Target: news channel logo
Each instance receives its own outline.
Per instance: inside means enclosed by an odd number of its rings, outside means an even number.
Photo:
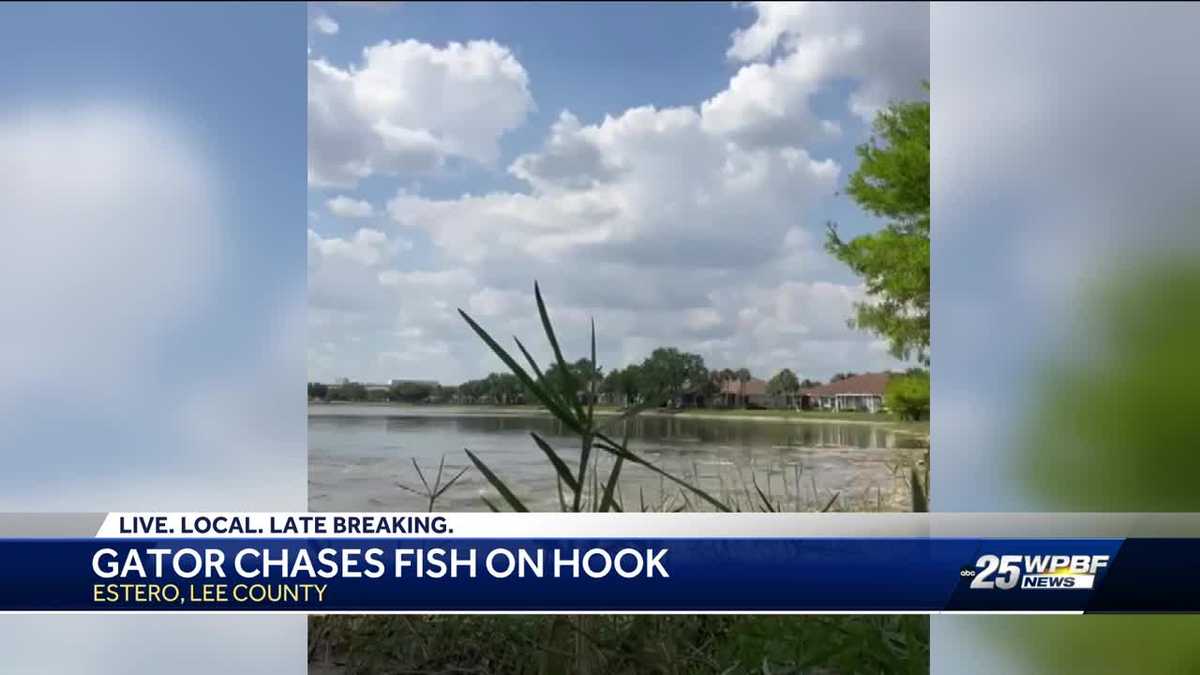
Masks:
[[[1088,590],[1093,588],[1099,571],[1109,565],[1109,555],[1002,555],[986,554],[979,557],[973,566],[966,566],[961,569],[959,576],[970,579],[970,588],[976,590],[1010,590],[1016,588],[1032,590]]]

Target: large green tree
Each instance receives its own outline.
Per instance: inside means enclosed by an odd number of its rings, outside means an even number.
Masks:
[[[793,405],[793,401],[796,394],[800,388],[800,382],[796,375],[789,369],[785,368],[779,372],[768,381],[767,388],[768,394],[775,397],[783,397],[789,406]]]
[[[904,420],[918,420],[928,418],[930,405],[930,381],[928,371],[913,369],[904,375],[891,378],[886,386],[884,398],[887,408]]]
[[[346,401],[364,401],[368,399],[368,393],[366,387],[362,383],[354,382],[348,382],[329,389],[328,396],[329,400]]]
[[[709,377],[703,359],[700,355],[683,352],[673,347],[661,347],[654,350],[651,354],[640,366],[639,388],[643,396],[653,396],[662,401],[681,393],[689,386],[697,386]]]
[[[624,405],[632,405],[638,401],[641,391],[640,386],[642,377],[640,366],[634,364],[620,370],[612,370],[614,392],[622,396]]]
[[[389,387],[387,394],[393,400],[407,402],[418,402],[426,400],[435,393],[436,386],[432,383],[414,382],[397,382]]]
[[[857,305],[853,325],[876,333],[888,340],[891,353],[899,358],[915,357],[925,363],[929,362],[930,332],[930,228],[929,101],[895,102],[875,116],[872,139],[857,148],[859,167],[850,177],[845,191],[863,210],[887,220],[882,230],[844,241],[839,235],[836,223],[829,223],[827,249],[864,279],[869,299]]]

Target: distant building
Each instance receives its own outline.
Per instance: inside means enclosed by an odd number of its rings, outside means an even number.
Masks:
[[[743,382],[733,379],[724,381],[720,387],[717,398],[718,404],[727,407],[736,407],[740,405],[748,407],[768,407],[770,399],[767,393],[767,381],[755,378]]]
[[[834,411],[856,411],[874,413],[883,410],[883,398],[886,387],[891,377],[891,373],[882,372],[858,375],[817,387],[801,390],[801,408]]]
[[[387,386],[392,387],[405,384],[414,385],[423,385],[435,387],[439,387],[439,382],[430,380],[400,379],[389,379]]]

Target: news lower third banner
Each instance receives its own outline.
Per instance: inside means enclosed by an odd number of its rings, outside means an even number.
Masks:
[[[310,513],[117,513],[50,516],[0,515],[0,612],[496,613],[693,613],[1200,612],[1200,516],[1179,513],[1165,519],[1135,515],[865,514],[453,514]]]

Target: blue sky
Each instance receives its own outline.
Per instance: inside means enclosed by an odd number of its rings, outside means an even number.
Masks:
[[[309,7],[309,378],[319,380],[418,377],[454,382],[499,368],[452,311],[462,306],[495,331],[533,337],[531,286],[538,278],[572,350],[582,350],[589,316],[600,325],[600,365],[615,368],[641,359],[655,347],[669,344],[702,354],[710,367],[747,367],[763,378],[786,366],[809,378],[898,366],[879,340],[845,326],[863,291],[858,281],[821,249],[825,221],[836,220],[851,236],[878,226],[837,191],[855,164],[853,148],[866,139],[872,114],[891,99],[917,97],[928,74],[928,13],[921,5],[549,4],[498,4],[353,6],[331,3]]]

